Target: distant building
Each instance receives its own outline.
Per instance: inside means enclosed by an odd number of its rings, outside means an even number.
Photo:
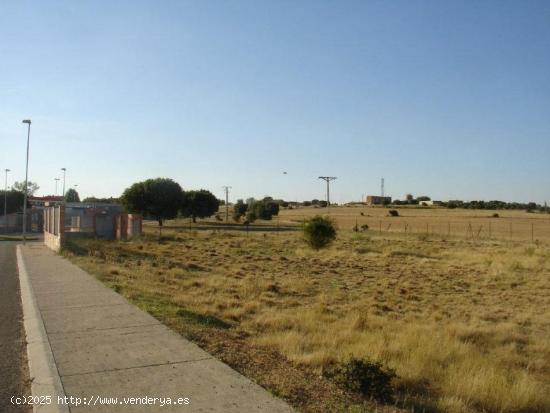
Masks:
[[[367,205],[386,205],[391,203],[392,198],[390,197],[386,197],[370,195],[367,195],[366,202]]]

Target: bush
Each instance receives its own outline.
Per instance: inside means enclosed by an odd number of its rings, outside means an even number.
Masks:
[[[239,221],[241,217],[245,215],[248,209],[248,204],[245,204],[242,199],[239,199],[235,205],[234,204],[233,213],[233,217],[234,221],[238,222]]]
[[[389,210],[388,213],[389,216],[393,217],[397,217],[399,216],[399,212],[396,210]]]
[[[330,244],[336,237],[336,229],[332,220],[329,217],[315,216],[304,223],[303,227],[304,239],[313,249],[320,249]]]
[[[372,361],[368,359],[351,358],[346,362],[332,369],[325,373],[326,376],[332,379],[340,386],[348,390],[361,394],[365,396],[374,398],[382,402],[393,402],[393,393],[392,380],[397,376],[393,370],[385,368],[381,363]]]
[[[256,213],[253,211],[249,211],[246,215],[246,224],[244,225],[247,225],[256,221],[257,217]]]
[[[499,214],[497,213],[493,213],[492,216],[494,218],[499,218]]]
[[[362,225],[361,226],[361,230],[363,231],[367,231],[369,228],[368,224],[364,224]]]
[[[255,200],[248,204],[248,213],[253,212],[255,217],[254,219],[271,220],[273,215],[278,215],[280,207],[278,203],[267,197],[262,200]]]

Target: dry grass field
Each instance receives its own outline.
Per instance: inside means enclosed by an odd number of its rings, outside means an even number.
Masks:
[[[436,207],[410,207],[406,206],[383,208],[385,207],[370,207],[357,205],[331,207],[330,213],[341,229],[350,229],[356,225],[360,226],[366,223],[373,231],[393,232],[424,233],[471,238],[492,238],[504,240],[550,241],[550,214],[536,213],[528,213],[523,210],[485,210],[451,209]],[[307,218],[317,214],[327,214],[327,208],[302,207],[297,209],[287,210],[281,210],[280,217],[281,221],[300,222]],[[398,211],[400,217],[389,217],[388,212],[391,208]],[[492,216],[498,213],[498,217]]]
[[[165,228],[160,243],[150,227],[143,239],[125,242],[81,240],[72,244],[64,254],[131,301],[304,412],[359,411],[471,412],[510,413],[550,411],[550,248],[545,242],[536,243],[415,233],[381,232],[376,229],[358,233],[344,229],[355,225],[355,217],[370,219],[352,208],[332,209],[341,228],[336,242],[326,250],[314,251],[305,246],[298,232],[247,233],[236,231],[201,231]],[[377,404],[342,390],[321,375],[325,369],[346,361],[351,356],[375,359],[396,370],[396,402],[390,406]],[[443,220],[475,220],[474,213],[463,219],[464,211],[448,211]],[[310,208],[283,212],[280,219],[290,221],[307,211],[320,212]],[[364,208],[364,213],[379,221],[384,209]],[[405,210],[403,216],[426,214],[425,210]],[[529,214],[514,219],[528,220],[545,218]],[[500,212],[503,221],[509,214]]]

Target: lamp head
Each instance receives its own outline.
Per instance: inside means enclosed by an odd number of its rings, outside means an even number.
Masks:
[[[29,124],[31,124],[31,120],[30,119],[26,119],[21,122],[23,123],[31,125]]]
[[[60,169],[63,171],[66,171],[66,168],[64,167]]]

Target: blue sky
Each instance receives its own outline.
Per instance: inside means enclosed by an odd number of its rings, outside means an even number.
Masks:
[[[222,185],[232,185],[231,199],[269,195],[293,200],[323,198],[325,187],[318,175],[338,176],[331,189],[333,202],[359,200],[364,193],[379,194],[380,177],[385,177],[387,194],[401,199],[406,192],[441,199],[498,199],[510,201],[550,201],[550,2],[544,1],[27,1],[0,0],[0,169],[11,168],[10,181],[24,179],[26,129],[20,119],[32,118],[29,179],[40,183],[40,194],[53,194],[60,167],[67,167],[67,187],[76,183],[82,196],[118,196],[130,183],[151,177],[172,177],[186,189],[205,188],[222,197]]]

